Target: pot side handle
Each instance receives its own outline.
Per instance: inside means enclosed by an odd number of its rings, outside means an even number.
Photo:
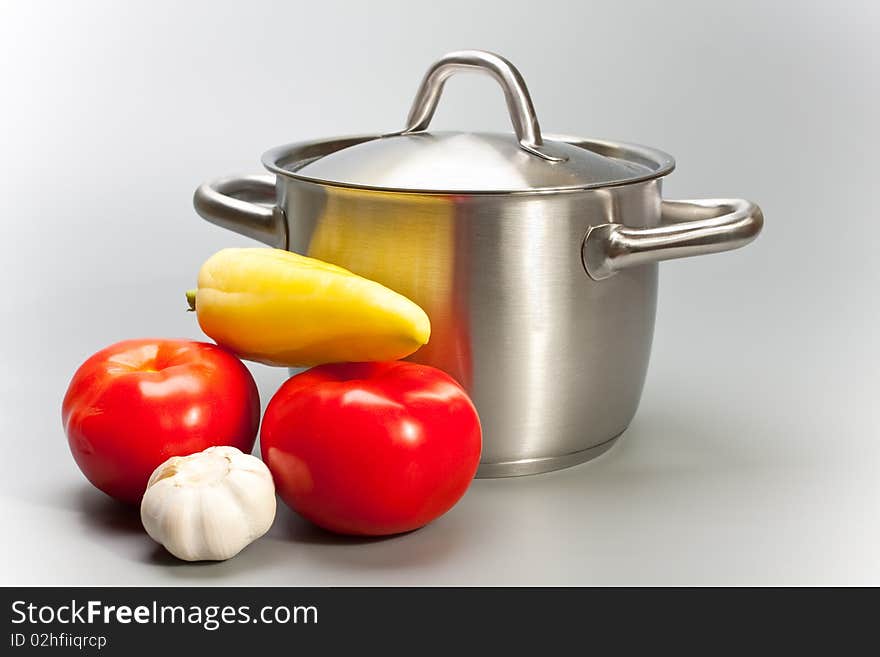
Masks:
[[[196,211],[203,218],[210,222],[277,248],[286,249],[288,245],[287,224],[283,210],[276,205],[276,192],[275,177],[271,175],[257,174],[242,176],[219,178],[201,185],[194,193],[193,204]]]
[[[650,228],[633,228],[613,223],[591,226],[582,244],[582,259],[584,267],[592,279],[599,281],[609,278],[622,269],[672,259],[732,250],[746,245],[757,237],[763,227],[763,213],[755,203],[741,199],[708,199],[704,200],[662,200],[661,225]]]

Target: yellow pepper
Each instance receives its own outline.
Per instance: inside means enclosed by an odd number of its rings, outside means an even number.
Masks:
[[[430,335],[430,322],[425,312],[409,299],[375,282],[323,261],[279,249],[247,248],[221,250],[206,261],[199,271],[198,289],[187,293],[191,308],[195,310],[202,330],[219,344],[243,358],[271,365],[297,367],[332,362],[351,362],[392,360],[405,357],[427,343]]]

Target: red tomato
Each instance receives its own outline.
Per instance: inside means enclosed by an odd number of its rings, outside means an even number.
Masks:
[[[481,449],[481,431],[477,412],[463,389],[449,375],[432,367],[406,362],[324,364],[292,377],[279,389],[267,407],[261,431],[261,451],[283,500],[307,519],[328,530],[353,535],[384,535],[409,531],[425,525],[450,509],[464,495],[478,468]]]
[[[72,453],[79,467],[90,482],[109,495],[127,503],[138,504],[154,469],[171,456],[186,455],[217,445],[231,445],[249,454],[253,447],[259,422],[260,405],[258,391],[250,372],[235,356],[213,344],[173,339],[142,339],[119,342],[93,355],[75,373],[63,401],[62,419]]]

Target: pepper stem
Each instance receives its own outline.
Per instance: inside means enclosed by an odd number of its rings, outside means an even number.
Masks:
[[[196,299],[197,289],[191,289],[186,292],[186,296],[187,302],[189,307],[187,311],[191,312],[196,310]]]

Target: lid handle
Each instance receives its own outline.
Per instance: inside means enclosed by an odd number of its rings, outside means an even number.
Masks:
[[[398,134],[408,134],[426,130],[434,114],[446,80],[455,73],[461,71],[481,71],[490,74],[502,86],[513,127],[520,147],[531,154],[552,162],[565,160],[542,151],[543,142],[538,121],[526,84],[518,70],[506,59],[494,53],[478,50],[463,50],[446,54],[431,66],[425,75],[417,92],[407,120],[407,127]]]

